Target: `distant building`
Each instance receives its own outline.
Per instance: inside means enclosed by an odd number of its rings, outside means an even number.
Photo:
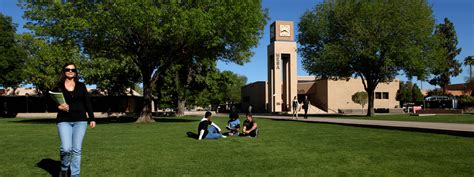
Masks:
[[[472,91],[472,86],[470,87],[468,83],[463,83],[459,84],[451,84],[446,86],[446,92],[454,96],[458,96],[465,95],[470,96]]]
[[[361,106],[352,101],[352,95],[357,92],[364,91],[363,85],[361,79],[352,78],[348,80],[335,80],[319,79],[313,76],[297,76],[297,48],[294,39],[294,25],[292,21],[276,21],[270,25],[270,43],[267,48],[267,77],[267,81],[260,81],[252,83],[241,88],[241,110],[246,110],[251,104],[253,112],[269,112],[273,113],[284,112],[290,112],[292,107],[292,100],[296,96],[301,104],[307,95],[311,102],[309,113],[355,113],[351,110],[361,110]],[[398,107],[399,103],[396,99],[396,94],[399,89],[399,81],[397,80],[387,83],[379,83],[374,94],[374,108],[380,108],[389,109]]]
[[[264,81],[259,81],[247,85],[241,88],[241,110],[248,110],[249,105],[252,105],[252,112],[267,112],[267,105],[268,103],[266,95],[267,89],[267,83]]]
[[[14,88],[2,88],[4,89],[0,89],[0,96],[9,95],[34,95],[38,94],[35,88],[18,88],[14,90],[12,89]]]
[[[361,105],[357,104],[352,101],[352,95],[357,92],[364,91],[363,85],[361,79],[357,78],[353,78],[349,80],[337,80],[317,79],[314,77],[302,76],[298,77],[297,92],[298,92],[297,97],[301,103],[307,95],[310,100],[311,106],[309,113],[336,113],[353,112],[349,110],[361,110]],[[265,94],[268,87],[267,83],[263,81],[258,81],[242,87],[241,92],[242,97],[241,101],[242,109],[252,105],[253,109],[253,112],[268,112],[268,99]],[[379,83],[374,94],[374,108],[378,109],[379,108],[385,109],[398,108],[400,102],[396,100],[396,94],[399,88],[399,80],[395,80],[388,83]],[[282,112],[289,112],[291,107],[281,107]],[[365,105],[366,110],[368,105]]]
[[[5,89],[0,89],[0,111],[15,112],[15,113],[22,112],[36,112],[57,111],[53,108],[55,103],[47,97],[42,96],[38,96],[37,88],[18,88],[14,90],[11,88],[7,88]],[[91,100],[93,107],[94,111],[99,112],[137,112],[141,111],[141,107],[143,104],[143,99],[141,94],[129,88],[125,91],[127,92],[123,95],[115,96],[109,96],[102,92],[96,89],[87,88],[87,90],[91,96]],[[152,112],[156,111],[155,110],[155,106],[152,101]],[[52,103],[53,105],[49,105]]]

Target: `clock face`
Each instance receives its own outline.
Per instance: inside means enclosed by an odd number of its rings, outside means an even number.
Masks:
[[[280,25],[280,36],[287,37],[291,36],[290,35],[290,25]]]

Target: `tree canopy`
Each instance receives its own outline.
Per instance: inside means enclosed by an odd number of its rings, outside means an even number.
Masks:
[[[363,113],[364,106],[367,104],[368,100],[368,96],[367,92],[363,91],[364,92],[360,91],[362,92],[357,92],[352,95],[352,100],[353,102],[361,105],[362,107],[362,111]]]
[[[45,39],[37,38],[30,34],[27,33],[19,35],[18,40],[18,44],[26,51],[27,55],[27,59],[24,66],[23,73],[28,76],[25,80],[25,82],[35,85],[37,90],[41,93],[45,91],[50,90],[58,84],[59,77],[62,71],[62,63],[71,62],[77,63],[80,72],[82,68],[80,67],[79,62],[83,59],[79,52],[79,50],[77,47],[67,48],[61,45],[57,44],[52,44],[48,43]]]
[[[409,77],[416,76],[420,78],[426,78],[429,68],[427,63],[437,55],[437,51],[433,44],[432,34],[434,27],[434,21],[431,8],[425,0],[402,0],[398,1],[370,0],[353,1],[349,0],[329,0],[316,5],[314,9],[304,13],[299,24],[298,42],[302,45],[299,50],[302,56],[303,67],[310,73],[323,78],[336,79],[354,77],[361,77],[364,87],[368,94],[369,102],[368,116],[373,115],[374,91],[379,83],[390,81],[402,71]]]
[[[474,56],[467,56],[466,58],[465,56],[464,63],[462,64],[469,66],[469,79],[468,81],[472,80],[472,66],[474,63]]]
[[[445,18],[443,23],[436,26],[435,36],[442,51],[442,55],[440,55],[436,61],[432,63],[434,67],[432,72],[434,77],[428,82],[433,85],[438,85],[442,87],[443,92],[446,92],[446,87],[450,82],[450,78],[453,76],[458,76],[462,71],[461,67],[461,63],[454,58],[461,52],[461,48],[457,48],[458,41],[454,25],[449,19]]]
[[[11,17],[3,15],[4,14],[0,13],[0,75],[0,86],[6,88],[11,87],[15,88],[24,81],[27,76],[23,71],[25,66],[26,58],[26,54],[24,50],[19,46],[16,40],[16,26],[12,22]]]
[[[207,108],[210,104],[214,108],[221,104],[232,103],[236,103],[240,102],[241,95],[240,91],[241,87],[245,85],[247,81],[246,77],[234,73],[230,71],[220,71],[212,64],[208,65],[208,67],[199,69],[202,74],[197,74],[198,78],[192,78],[189,82],[186,87],[178,86],[181,81],[177,82],[179,76],[178,76],[176,72],[166,72],[166,76],[160,77],[157,88],[160,90],[159,94],[159,101],[161,105],[161,108],[177,108],[177,115],[180,114],[179,109],[184,109],[184,106],[199,106]],[[182,94],[186,94],[186,100],[180,100],[179,98]]]
[[[216,62],[215,60],[204,60],[200,63],[195,63],[191,61],[188,63],[181,62],[174,65],[166,69],[166,72],[161,72],[163,73],[160,77],[159,81],[157,85],[158,94],[163,97],[159,100],[170,103],[172,104],[168,107],[177,108],[176,115],[183,116],[188,100],[192,104],[197,100],[201,100],[206,98],[197,98],[202,96],[201,93],[206,89],[208,89],[213,81],[213,75],[217,73]],[[180,61],[186,61],[185,59]]]
[[[97,90],[105,93],[108,95],[127,95],[127,88],[133,88],[135,84],[141,82],[142,78],[140,72],[136,66],[129,63],[133,63],[130,58],[125,57],[119,60],[112,60],[105,58],[99,58],[99,57],[92,60],[88,59],[84,59],[80,61],[81,69],[81,73],[85,80],[86,84],[95,84]]]
[[[422,95],[420,88],[416,85],[418,84],[413,84],[412,82],[408,81],[406,82],[400,82],[400,86],[398,91],[397,94],[397,100],[401,102],[399,103],[402,105],[406,103],[415,103],[420,104],[422,101],[423,103],[424,98],[423,93]]]
[[[34,31],[36,35],[43,36],[55,42],[78,45],[83,49],[83,53],[88,54],[92,59],[103,58],[120,60],[124,58],[130,58],[131,64],[138,68],[142,77],[144,98],[144,107],[138,122],[148,122],[153,121],[150,113],[152,89],[164,69],[184,60],[184,64],[190,61],[197,63],[207,59],[220,60],[241,64],[247,62],[252,54],[251,48],[257,45],[258,41],[262,34],[267,18],[267,11],[262,9],[260,0],[253,1],[111,1],[76,1],[51,3],[40,1],[21,2],[25,12],[25,17],[30,20],[27,27]]]

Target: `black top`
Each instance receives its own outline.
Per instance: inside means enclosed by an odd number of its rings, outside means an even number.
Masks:
[[[254,121],[251,122],[247,120],[245,120],[243,124],[244,128],[245,126],[247,131],[251,129],[254,125]]]
[[[303,101],[303,107],[304,109],[308,109],[309,101],[310,100],[306,99]]]
[[[295,108],[297,108],[298,104],[298,99],[297,101],[296,99],[292,101],[293,105],[291,105]]]
[[[95,121],[95,119],[90,99],[85,84],[81,82],[76,82],[75,87],[73,91],[69,91],[65,88],[63,83],[60,87],[56,87],[53,91],[58,92],[62,92],[64,96],[66,102],[69,106],[69,111],[67,112],[58,109],[57,122],[66,122],[85,121],[89,120],[90,121]],[[87,119],[86,112],[87,112],[89,119]]]
[[[203,134],[202,138],[205,138],[208,133],[208,126],[209,124],[210,126],[211,122],[207,120],[204,120],[200,122],[198,126],[198,136],[200,135],[200,131],[203,130],[204,130],[204,134]]]

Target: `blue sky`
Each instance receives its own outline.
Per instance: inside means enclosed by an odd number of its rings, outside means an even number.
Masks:
[[[249,83],[257,81],[263,81],[267,80],[266,67],[267,63],[266,58],[266,49],[269,42],[269,26],[273,21],[277,20],[294,21],[295,25],[296,31],[300,16],[306,11],[311,9],[318,3],[322,2],[322,0],[263,0],[262,5],[269,10],[270,19],[265,28],[264,34],[257,47],[253,49],[254,55],[249,63],[244,64],[242,66],[230,63],[219,62],[218,67],[221,71],[228,70],[247,77]],[[442,23],[445,16],[454,23],[458,38],[458,47],[462,48],[461,53],[455,58],[462,62],[466,56],[474,55],[474,0],[427,0],[432,5],[435,18],[437,24]],[[16,0],[0,0],[0,12],[13,18],[13,22],[18,24],[17,33],[22,33],[28,31],[22,27],[26,21],[22,19],[23,12],[20,8],[16,6]],[[468,76],[468,67],[463,66],[463,73],[456,77],[451,79],[451,83],[461,83],[465,81]],[[298,76],[309,75],[302,69],[301,62],[301,57],[298,57]],[[422,84],[424,89],[435,88],[427,83]],[[405,76],[400,76],[400,80],[406,80]]]

